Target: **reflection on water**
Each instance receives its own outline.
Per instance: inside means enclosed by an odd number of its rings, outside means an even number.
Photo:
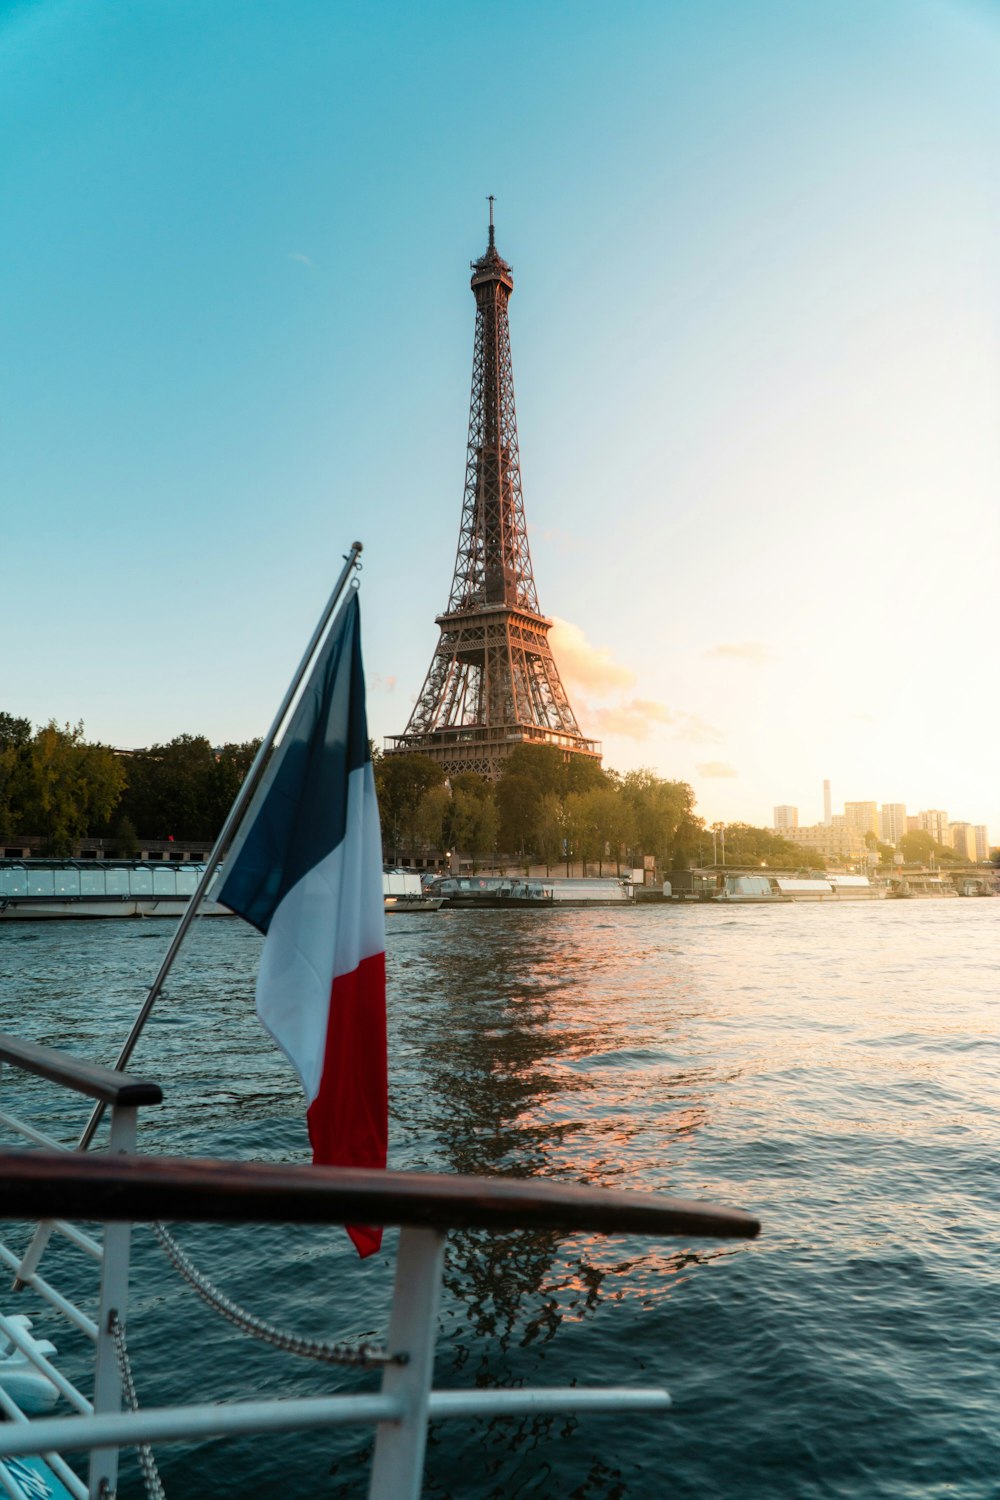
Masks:
[[[1000,1215],[1000,1070],[995,991],[999,901],[804,908],[443,913],[394,917],[389,926],[391,1163],[402,1168],[526,1175],[667,1192],[749,1208],[764,1219],[764,1238],[754,1246],[536,1234],[458,1234],[449,1240],[437,1381],[444,1386],[601,1381],[669,1385],[676,1405],[667,1419],[555,1418],[441,1426],[432,1435],[426,1492],[438,1500],[703,1497],[988,1495],[995,1488],[1000,1380],[994,1342],[1000,1292],[992,1267]],[[134,1062],[165,1082],[166,1104],[142,1125],[145,1149],[303,1160],[308,1155],[298,1085],[251,1015],[257,935],[237,922],[204,923]],[[161,923],[0,929],[0,1025],[110,1062],[116,1053],[169,935]],[[184,1230],[185,1244],[227,1290],[263,1316],[327,1337],[378,1328],[388,1302],[391,1259],[359,1263],[339,1233]],[[138,1236],[133,1338],[144,1401],[188,1396],[192,1346],[205,1353],[205,1396],[371,1387],[367,1377],[313,1371],[210,1326]],[[163,1450],[168,1494],[347,1496],[364,1492],[367,1440],[339,1435]],[[85,1110],[48,1103],[52,1127],[71,1140]]]

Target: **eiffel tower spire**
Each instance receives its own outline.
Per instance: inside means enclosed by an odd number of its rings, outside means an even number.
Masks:
[[[496,780],[510,752],[520,743],[553,744],[567,754],[600,759],[600,744],[582,737],[547,640],[552,621],[540,613],[530,556],[522,495],[507,305],[513,289],[512,267],[496,251],[492,196],[486,253],[471,264],[476,316],[465,489],[455,568],[447,610],[436,618],[441,634],[424,685],[404,733],[387,742],[387,752],[425,753],[441,763],[450,774],[471,769]]]

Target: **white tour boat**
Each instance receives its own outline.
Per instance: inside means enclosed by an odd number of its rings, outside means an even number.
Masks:
[[[886,889],[872,883],[867,876],[847,874],[829,873],[822,876],[784,876],[757,874],[734,874],[726,877],[724,887],[712,899],[722,903],[753,904],[799,901],[826,902],[879,899],[886,895]]]
[[[206,868],[204,863],[113,860],[29,860],[0,860],[0,921],[182,916]],[[227,909],[210,900],[201,903],[202,915],[231,915]]]

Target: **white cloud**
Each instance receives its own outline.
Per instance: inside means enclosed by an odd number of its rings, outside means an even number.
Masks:
[[[669,729],[673,737],[693,743],[715,742],[721,738],[719,732],[695,715],[671,709],[658,701],[634,698],[615,705],[589,710],[586,715],[587,722],[594,724],[601,734],[615,735],[638,740],[647,740],[655,728],[663,726]]]
[[[713,761],[696,765],[696,771],[702,778],[713,779],[737,778],[738,774],[737,769],[727,762]]]
[[[630,668],[615,662],[609,649],[591,645],[579,627],[556,617],[548,637],[564,681],[601,696],[613,690],[627,689],[635,684],[636,675]]]
[[[772,653],[763,643],[748,641],[749,642],[721,643],[711,647],[704,653],[707,658],[725,658],[743,660],[760,666],[772,660]]]
[[[556,617],[549,637],[563,680],[570,689],[583,731],[644,741],[658,728],[666,728],[672,737],[694,743],[715,742],[721,738],[719,732],[696,715],[674,709],[656,700],[625,696],[627,690],[635,686],[637,678],[633,670],[614,659],[609,648],[592,646],[579,627]],[[612,700],[595,706],[588,700]]]

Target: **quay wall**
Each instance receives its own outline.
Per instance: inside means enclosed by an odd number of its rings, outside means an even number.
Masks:
[[[195,842],[137,839],[135,851],[125,855],[121,854],[120,845],[113,839],[85,838],[75,841],[67,858],[77,860],[126,858],[147,861],[159,861],[180,863],[205,861],[211,851],[212,841]],[[45,853],[46,840],[41,837],[27,836],[12,839],[0,845],[0,857],[8,859],[25,859],[51,857]]]

